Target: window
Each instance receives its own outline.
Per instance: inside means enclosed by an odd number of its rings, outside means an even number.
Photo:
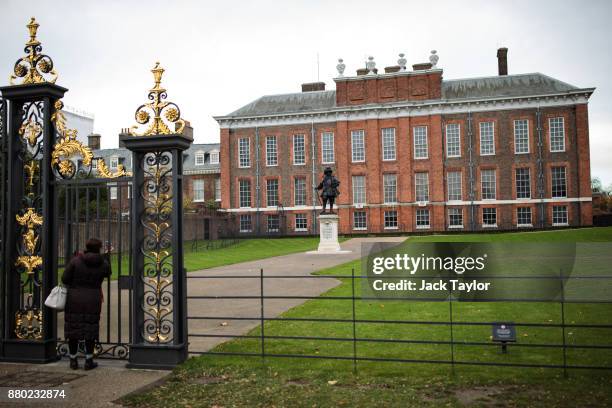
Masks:
[[[295,231],[306,231],[308,230],[307,219],[306,214],[296,214],[295,217]]]
[[[98,166],[98,160],[96,159],[92,159],[91,164],[92,171],[93,170],[97,170]]]
[[[217,201],[221,201],[221,181],[219,177],[218,176],[215,180],[215,200]]]
[[[459,124],[446,124],[446,149],[447,157],[461,157],[460,138],[460,128]]]
[[[306,205],[306,179],[302,177],[294,178],[294,205],[298,206],[302,205]]]
[[[413,131],[414,147],[414,159],[428,159],[428,149],[427,130],[427,126],[417,126],[419,127],[414,127]]]
[[[564,117],[558,117],[554,118],[549,118],[549,128],[550,152],[561,152],[565,151],[565,144],[564,121]]]
[[[516,168],[515,173],[516,195],[517,199],[526,199],[531,198],[530,170],[529,168]]]
[[[278,179],[268,179],[266,182],[266,196],[267,202],[266,200],[267,207],[271,207],[278,206],[279,202],[279,193],[278,189],[279,185]]]
[[[462,181],[461,179],[462,173],[458,171],[447,172],[447,179],[448,201],[458,201],[462,200]]]
[[[424,202],[429,201],[429,186],[428,173],[424,172],[415,173],[415,197],[417,202]]]
[[[239,180],[239,207],[251,207],[251,184],[249,180]]]
[[[521,207],[517,208],[517,226],[520,227],[531,227],[532,225],[532,211],[531,207]]]
[[[193,201],[196,202],[203,202],[205,199],[205,195],[204,191],[205,187],[205,183],[203,179],[194,179],[193,182]]]
[[[110,193],[109,193],[111,201],[112,200],[116,200],[117,198],[117,187],[116,187],[112,186],[114,187],[110,187]]]
[[[490,155],[494,155],[495,153],[494,125],[494,122],[482,122],[479,124],[480,130],[480,156]]]
[[[205,161],[205,156],[204,152],[196,152],[195,155],[195,164],[196,166],[200,166],[204,165]]]
[[[305,135],[293,135],[293,161],[294,165],[301,165],[305,164],[306,159],[305,158]]]
[[[416,228],[419,229],[425,229],[430,228],[430,213],[429,209],[417,209],[416,214]]]
[[[397,202],[397,174],[384,174],[383,177],[384,201],[385,204],[392,204]]]
[[[272,214],[267,216],[267,228],[268,232],[279,232],[280,228],[280,216],[277,214]]]
[[[127,188],[127,198],[130,199],[131,199],[132,195],[132,186],[131,182],[126,186]]]
[[[448,209],[449,227],[452,228],[463,228],[463,213],[462,208],[450,208]]]
[[[552,213],[553,222],[553,226],[564,226],[568,225],[568,217],[567,206],[553,206]]]
[[[356,130],[351,132],[352,161],[353,162],[361,162],[365,161],[365,135],[364,130]]]
[[[322,164],[329,164],[334,163],[335,159],[334,148],[334,134],[331,132],[323,132],[321,136],[322,160]]]
[[[394,160],[396,159],[396,145],[395,132],[395,128],[382,128],[382,145],[383,155],[382,159],[385,161]]]
[[[251,232],[252,230],[251,214],[241,214],[240,217],[240,232],[244,233],[247,232]]]
[[[483,227],[497,227],[497,225],[496,208],[483,208],[482,211],[482,219]]]
[[[240,138],[239,141],[239,168],[246,168],[250,167],[250,138]]]
[[[210,154],[210,164],[219,164],[219,152],[217,151],[211,151]]]
[[[119,160],[117,156],[112,156],[110,159],[110,166],[111,170],[117,170],[118,168]]]
[[[566,167],[551,167],[552,179],[552,198],[563,198],[567,197],[566,172]]]
[[[267,136],[266,139],[266,166],[274,166],[278,165],[277,148],[277,143],[276,136]]]
[[[481,195],[483,200],[487,200],[491,199],[492,200],[496,198],[496,170],[492,169],[488,169],[484,170],[481,170]]]
[[[361,205],[366,203],[366,195],[365,180],[365,176],[353,176],[352,179],[353,204],[357,205]]]
[[[366,230],[367,228],[367,223],[366,212],[364,211],[356,211],[354,212],[353,213],[353,229],[356,230]]]
[[[391,210],[389,211],[385,211],[384,214],[384,228],[387,229],[397,229],[398,227],[398,222],[397,211],[395,210]]]
[[[514,120],[514,134],[515,154],[529,153],[529,131],[528,120]]]

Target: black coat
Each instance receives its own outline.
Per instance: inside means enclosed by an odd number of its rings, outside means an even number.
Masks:
[[[329,175],[325,175],[323,179],[320,183],[317,188],[318,190],[322,190],[321,195],[322,198],[335,198],[340,194],[338,188],[340,183],[336,177]]]
[[[67,286],[68,290],[65,312],[64,338],[74,339],[97,340],[99,336],[99,324],[102,299],[101,286],[105,278],[111,276],[111,269],[104,256],[94,253],[86,253],[74,257],[66,267],[62,277],[62,282]]]

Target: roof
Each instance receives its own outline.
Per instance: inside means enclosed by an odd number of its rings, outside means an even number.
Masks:
[[[523,74],[448,80],[442,80],[442,100],[452,101],[459,100],[482,99],[500,97],[512,97],[531,96],[555,94],[579,90],[580,88],[540,73]],[[222,118],[234,118],[283,114],[332,110],[336,108],[336,94],[335,90],[307,92],[263,96],[246,105]]]
[[[210,153],[214,151],[219,152],[221,146],[217,143],[209,144],[192,144],[188,149],[183,152],[183,170],[184,174],[194,174],[217,173],[221,172],[219,163],[213,164],[210,163]],[[104,158],[108,166],[110,166],[110,158],[115,156],[119,158],[119,162],[124,165],[127,171],[132,171],[132,159],[131,152],[125,148],[112,148],[110,149],[101,149],[93,151],[94,157]],[[205,155],[205,161],[203,165],[195,166],[195,154],[203,151]]]

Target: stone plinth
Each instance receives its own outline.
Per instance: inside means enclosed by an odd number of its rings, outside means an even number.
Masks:
[[[351,251],[345,251],[341,250],[338,240],[338,227],[339,217],[335,214],[321,214],[319,217],[320,242],[317,251],[311,251],[308,253],[327,254],[347,253]]]

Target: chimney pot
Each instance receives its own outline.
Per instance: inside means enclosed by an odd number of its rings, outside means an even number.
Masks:
[[[500,48],[497,50],[498,66],[498,75],[501,76],[508,75],[508,69],[507,58],[508,48],[502,47],[504,48]]]
[[[302,92],[325,91],[325,83],[323,82],[314,82],[312,83],[306,83],[302,84]]]

